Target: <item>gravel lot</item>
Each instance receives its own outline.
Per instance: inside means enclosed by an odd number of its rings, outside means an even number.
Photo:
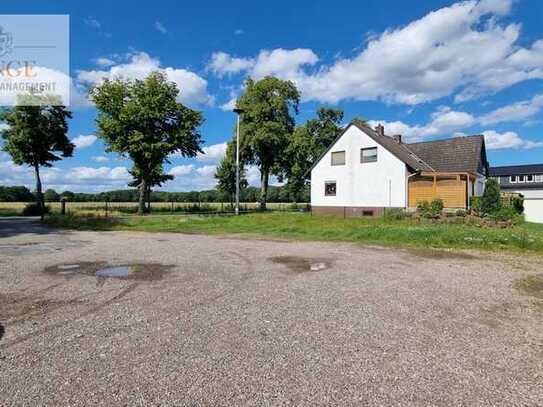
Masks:
[[[543,406],[543,307],[540,300],[515,290],[514,283],[521,277],[542,273],[543,262],[540,258],[482,254],[440,254],[344,244],[294,242],[176,234],[153,234],[122,232],[60,232],[42,228],[29,221],[0,219],[0,406],[127,405],[197,406],[218,405],[249,406],[285,405],[430,406]],[[138,265],[124,278],[96,277],[96,272],[109,265]]]

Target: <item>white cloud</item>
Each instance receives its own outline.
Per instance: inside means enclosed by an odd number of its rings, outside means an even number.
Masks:
[[[220,143],[208,146],[203,147],[203,154],[198,154],[197,159],[204,161],[219,161],[226,154],[227,144],[225,141],[224,143]]]
[[[70,179],[83,180],[91,180],[95,181],[97,180],[101,181],[106,180],[118,180],[127,181],[131,179],[131,177],[126,167],[113,167],[115,168],[103,167],[96,168],[83,166],[81,167],[75,167],[69,170],[68,172]]]
[[[305,67],[315,65],[319,58],[309,49],[261,51],[256,58],[235,58],[220,52],[222,64],[215,64],[214,71],[219,74],[243,70],[257,78],[269,74],[294,81],[301,90],[303,99],[332,103],[347,99],[358,100],[376,100],[413,105],[435,100],[446,96],[455,95],[455,101],[462,101],[487,94],[491,94],[522,81],[543,77],[543,40],[536,41],[529,49],[517,45],[520,33],[520,24],[501,25],[499,20],[510,12],[512,0],[473,0],[456,3],[429,13],[404,27],[389,29],[378,35],[372,36],[362,51],[353,57],[340,59],[329,66],[322,66],[314,72],[308,72]]]
[[[484,115],[480,118],[480,122],[484,125],[492,124],[511,121],[520,121],[532,117],[543,109],[543,94],[539,94],[528,100],[517,102],[507,106],[502,107]]]
[[[154,26],[155,29],[163,34],[165,34],[167,33],[167,29],[166,28],[159,20],[155,21]]]
[[[176,166],[172,167],[168,173],[169,174],[177,177],[178,176],[182,176],[187,175],[193,172],[194,168],[194,165],[190,164],[191,165],[184,165]]]
[[[208,176],[206,177],[213,176],[216,170],[216,166],[214,165],[205,165],[205,166],[197,168],[196,171],[196,173],[202,176]]]
[[[517,133],[509,131],[510,132],[499,133],[493,130],[488,130],[481,133],[484,135],[486,148],[490,150],[501,149],[530,149],[534,148],[543,147],[543,142],[538,142],[527,140],[522,139]]]
[[[0,123],[0,131],[5,130],[7,130],[9,127],[9,125],[5,123]]]
[[[226,111],[233,111],[233,110],[236,106],[237,101],[237,97],[231,97],[231,99],[227,102],[221,105],[220,108],[221,110]]]
[[[232,74],[241,72],[251,68],[254,64],[254,60],[250,59],[241,58],[237,58],[233,57],[226,53],[222,52],[216,52],[212,54],[211,60],[206,68],[211,71],[220,77],[224,76],[226,74]]]
[[[94,135],[80,135],[71,140],[74,144],[76,148],[81,149],[86,148],[92,145],[97,139],[98,138]]]
[[[471,114],[464,112],[454,111],[447,107],[441,107],[431,115],[432,119],[430,122],[423,126],[416,125],[412,126],[400,121],[389,122],[385,120],[369,120],[368,123],[372,128],[381,123],[385,128],[385,133],[388,135],[402,134],[407,142],[421,141],[423,138],[432,136],[449,135],[458,130],[474,125],[477,121]]]
[[[207,81],[193,72],[183,69],[171,67],[162,68],[158,59],[152,57],[144,52],[129,55],[129,62],[112,66],[107,70],[78,71],[77,79],[82,83],[89,84],[98,84],[106,78],[115,78],[120,77],[130,79],[143,79],[154,71],[161,71],[165,73],[170,81],[175,82],[180,90],[180,94],[178,98],[182,103],[191,104],[213,103],[213,98],[208,94],[207,85]]]
[[[101,24],[95,17],[90,16],[84,19],[84,23],[88,26],[95,29],[100,29],[102,25]]]
[[[91,157],[92,160],[96,162],[102,163],[109,162],[109,158],[106,156],[101,155],[99,156],[95,156]]]
[[[115,61],[109,58],[103,57],[99,57],[94,60],[95,63],[100,66],[105,67],[111,66],[115,64]]]

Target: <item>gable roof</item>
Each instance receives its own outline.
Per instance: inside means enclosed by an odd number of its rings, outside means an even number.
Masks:
[[[478,135],[415,143],[407,143],[399,142],[388,136],[382,136],[368,126],[364,126],[352,122],[340,133],[327,149],[314,163],[308,172],[312,170],[332,148],[351,126],[354,126],[386,149],[404,163],[412,170],[417,171],[440,172],[460,172],[485,173],[488,168],[484,139],[484,135]]]
[[[533,164],[529,165],[524,165],[506,166],[490,167],[490,176],[507,176],[514,175],[537,174],[543,174],[543,164]]]
[[[433,167],[408,148],[406,144],[402,143],[399,143],[392,138],[387,136],[381,136],[372,129],[368,127],[359,125],[356,123],[351,123],[357,128],[362,131],[376,142],[381,145],[403,162],[416,171],[434,171]]]
[[[488,166],[486,158],[486,152],[483,135],[473,135],[475,136],[456,137],[448,139],[407,144],[408,148],[430,165],[437,171],[446,172],[465,172],[480,173],[484,174]]]

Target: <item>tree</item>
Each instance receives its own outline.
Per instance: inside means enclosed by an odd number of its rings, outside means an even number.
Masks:
[[[174,179],[174,176],[170,174],[166,174],[164,171],[163,164],[156,166],[151,172],[146,184],[147,188],[145,192],[145,202],[147,203],[146,212],[150,212],[151,206],[150,204],[151,200],[151,193],[152,187],[157,186],[162,186],[166,182]],[[127,185],[134,187],[138,187],[143,183],[142,174],[138,167],[134,166],[129,172],[132,176],[135,179]]]
[[[90,96],[99,111],[97,119],[98,135],[106,142],[108,150],[130,157],[134,164],[133,170],[138,172],[140,179],[138,213],[142,215],[145,211],[145,198],[156,174],[156,168],[168,162],[168,156],[173,153],[186,157],[195,157],[201,150],[201,136],[197,129],[203,122],[202,113],[186,107],[177,101],[179,91],[175,83],[168,82],[164,73],[154,72],[143,80],[127,80],[121,79],[107,80],[90,90]]]
[[[240,128],[241,137],[240,146],[244,152],[244,161],[257,166],[260,170],[261,178],[260,209],[266,209],[267,193],[270,175],[279,175],[283,172],[284,156],[295,125],[293,114],[297,114],[300,98],[300,94],[292,81],[285,81],[269,76],[256,82],[251,79],[247,79],[245,92],[238,100],[236,107],[243,110]]]
[[[290,142],[285,155],[286,159],[285,164],[285,175],[288,180],[287,188],[293,200],[297,201],[302,199],[302,194],[310,175],[310,169],[315,162],[334,141],[342,130],[341,123],[343,119],[343,111],[338,109],[324,108],[317,109],[317,118],[308,120],[305,124],[296,128]]]
[[[488,179],[485,185],[485,189],[480,202],[480,209],[483,214],[490,214],[495,212],[499,210],[501,206],[501,197],[500,186],[496,180],[491,178],[492,179]]]
[[[225,155],[221,160],[215,172],[215,177],[217,180],[217,189],[221,192],[227,194],[231,205],[233,205],[236,189],[236,164],[235,157],[236,141],[235,138],[227,145],[227,150]],[[245,170],[242,162],[240,162],[239,179],[240,191],[247,187],[248,183],[245,176]]]
[[[72,156],[74,145],[67,137],[68,127],[67,120],[73,116],[59,101],[56,96],[28,94],[17,96],[17,106],[0,112],[0,120],[6,123],[8,127],[0,132],[4,141],[4,150],[10,154],[14,163],[18,165],[28,165],[34,169],[36,181],[36,198],[42,221],[44,216],[44,200],[42,192],[42,185],[40,175],[40,167],[51,167],[53,162]]]
[[[75,195],[72,191],[65,191],[60,194],[61,198],[65,199],[68,201],[74,201]]]
[[[48,202],[58,202],[60,199],[60,195],[53,189],[47,189],[44,194],[44,200]]]

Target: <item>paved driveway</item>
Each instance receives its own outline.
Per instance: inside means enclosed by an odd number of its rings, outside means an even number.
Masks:
[[[219,405],[247,406],[276,405],[366,405],[437,406],[470,405],[543,406],[543,309],[537,299],[514,290],[514,282],[526,275],[541,273],[541,259],[480,255],[446,255],[343,244],[275,241],[174,234],[67,232],[52,231],[27,221],[0,220],[0,405],[67,405],[176,405],[180,406]]]

